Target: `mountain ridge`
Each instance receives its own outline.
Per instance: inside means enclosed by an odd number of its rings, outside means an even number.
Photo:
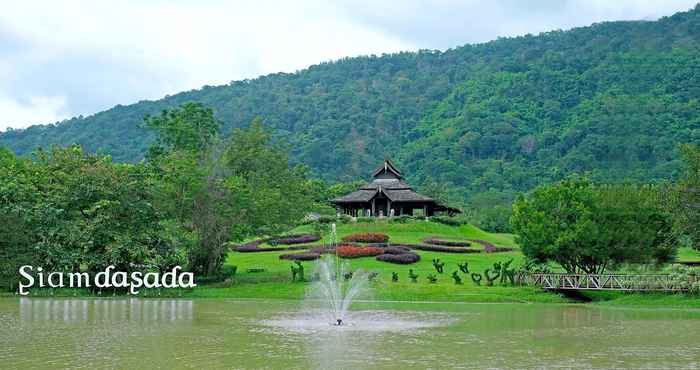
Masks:
[[[291,147],[292,160],[309,165],[316,175],[330,181],[346,181],[363,177],[381,159],[390,154],[414,183],[423,184],[432,181],[450,184],[464,197],[488,191],[511,193],[561,178],[570,173],[587,173],[599,181],[660,181],[674,177],[680,166],[673,149],[681,142],[700,143],[700,72],[695,66],[700,64],[700,7],[654,21],[628,21],[604,22],[568,30],[506,38],[439,51],[428,50],[348,58],[321,63],[293,73],[277,73],[217,86],[208,86],[130,105],[119,105],[91,116],[74,118],[55,125],[43,125],[0,133],[0,143],[23,155],[37,146],[80,144],[90,151],[103,151],[119,161],[139,161],[154,136],[138,126],[144,116],[189,101],[198,101],[212,107],[225,124],[225,131],[244,126],[260,115]]]

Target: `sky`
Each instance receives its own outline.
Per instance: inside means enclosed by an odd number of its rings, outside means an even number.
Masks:
[[[127,105],[145,99],[155,99],[208,85],[218,85],[275,72],[293,72],[321,62],[351,56],[424,49],[447,49],[470,43],[486,42],[498,38],[576,27],[609,20],[652,20],[692,8],[698,0],[371,0],[224,1],[220,0],[46,0],[0,0],[0,131],[54,122],[80,115],[89,115],[119,104]]]

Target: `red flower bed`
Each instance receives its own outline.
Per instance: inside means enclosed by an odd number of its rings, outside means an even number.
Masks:
[[[374,247],[359,247],[354,245],[350,245],[342,244],[336,248],[336,255],[342,258],[355,258],[372,256],[376,256],[384,253],[384,250],[382,248]]]
[[[379,233],[357,233],[355,234],[351,234],[346,236],[342,238],[342,241],[347,242],[352,242],[373,243],[385,243],[389,241],[389,236],[385,234]]]

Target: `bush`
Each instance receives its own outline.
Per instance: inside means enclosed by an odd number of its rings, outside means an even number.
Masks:
[[[423,240],[423,242],[428,244],[445,246],[452,247],[465,247],[472,246],[470,245],[472,244],[467,241],[457,241],[443,240],[435,238],[428,238]]]
[[[430,221],[447,225],[452,226],[460,226],[466,224],[466,221],[459,219],[451,217],[441,216],[434,216],[430,218]]]
[[[359,217],[356,219],[358,223],[374,223],[376,222],[376,218],[374,217]]]
[[[357,258],[362,257],[375,256],[383,254],[384,250],[382,248],[374,247],[368,247],[345,244],[342,244],[336,248],[336,255],[342,258]]]
[[[310,248],[308,252],[312,253],[325,254],[335,254],[335,248],[328,248],[324,246],[320,246],[318,247]]]
[[[307,252],[304,252],[300,253],[283,254],[279,256],[279,259],[285,260],[306,261],[316,260],[316,259],[320,258],[320,254],[318,253]]]
[[[341,239],[344,242],[353,242],[374,243],[385,243],[389,241],[389,236],[385,234],[379,233],[358,233],[352,234],[346,236]]]
[[[284,244],[282,245],[298,244],[314,242],[319,240],[322,238],[318,235],[308,234],[298,234],[294,235],[288,235],[275,238],[271,238],[267,240],[267,243],[271,245],[277,245]]]
[[[420,260],[420,256],[417,253],[410,253],[393,254],[387,253],[376,256],[376,260],[384,262],[399,264],[412,264],[417,262]]]
[[[397,216],[389,219],[389,222],[392,223],[404,224],[412,221],[417,220],[417,218],[413,216],[407,215],[400,215],[402,216]]]

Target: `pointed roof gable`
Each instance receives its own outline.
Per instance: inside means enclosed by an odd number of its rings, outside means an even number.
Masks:
[[[384,173],[389,173],[394,175],[398,179],[402,179],[402,175],[401,173],[390,159],[387,157],[379,167],[373,171],[372,176],[376,178],[378,176]]]

